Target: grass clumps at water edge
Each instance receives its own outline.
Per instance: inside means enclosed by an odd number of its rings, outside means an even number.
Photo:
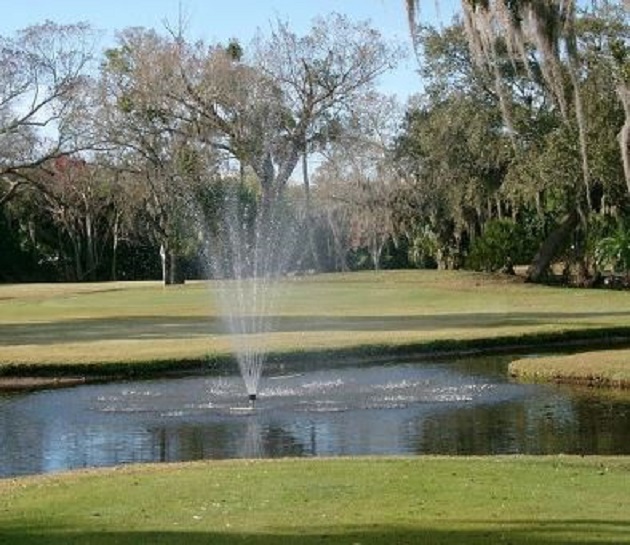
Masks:
[[[509,366],[509,372],[513,377],[534,382],[549,381],[609,387],[630,388],[630,350],[626,349],[613,350],[590,351],[573,354],[552,356],[547,355],[533,358],[524,358],[513,361]]]
[[[582,457],[534,457],[451,458],[443,457],[201,462],[189,464],[140,466],[5,480],[0,481],[0,541],[17,545],[44,544],[113,544],[162,543],[190,545],[252,543],[257,545],[335,543],[405,544],[420,543],[469,545],[499,543],[550,545],[560,543],[630,543],[630,519],[627,509],[627,492],[630,487],[630,464],[626,458]]]

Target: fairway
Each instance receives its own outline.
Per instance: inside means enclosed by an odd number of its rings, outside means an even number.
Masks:
[[[630,519],[627,509],[630,486],[630,465],[626,457],[514,456],[452,458],[421,456],[412,458],[354,458],[307,460],[250,460],[131,466],[0,480],[0,543],[10,545],[120,544],[255,544],[443,544],[630,544]],[[461,272],[398,271],[392,272],[323,275],[282,280],[278,285],[273,330],[264,343],[277,356],[355,354],[386,356],[400,350],[461,350],[573,339],[597,340],[601,335],[630,333],[630,294],[624,292],[560,289],[521,283],[513,279]],[[232,290],[230,283],[195,282],[169,289],[149,283],[0,286],[0,370],[7,375],[86,374],[149,368],[164,372],[229,360],[233,341],[223,326],[217,306],[217,290]],[[607,352],[607,361],[618,360],[626,351]]]
[[[499,543],[549,545],[561,544],[630,544],[630,516],[627,508],[630,485],[630,465],[626,458],[537,457],[456,458],[430,457],[405,458],[206,462],[189,464],[131,467],[0,481],[0,543],[16,545],[119,544],[225,544],[250,543],[259,545],[339,543],[348,544],[380,544],[483,545]]]
[[[390,271],[324,275],[285,279],[277,283],[271,334],[250,340],[277,354],[333,353],[339,351],[382,354],[399,349],[416,352],[451,349],[460,350],[502,344],[515,345],[566,338],[597,339],[605,334],[625,335],[630,329],[630,292],[567,289],[525,284],[515,279],[467,272],[441,271]],[[235,339],[226,332],[217,303],[219,290],[233,290],[231,282],[191,282],[179,287],[163,288],[158,282],[127,283],[16,285],[0,285],[0,374],[42,374],[52,366],[54,374],[89,373],[119,372],[127,366],[136,370],[153,366],[160,371],[202,365],[213,359],[229,359]]]

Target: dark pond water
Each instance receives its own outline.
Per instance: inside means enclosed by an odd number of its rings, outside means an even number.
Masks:
[[[248,404],[240,377],[202,377],[96,385],[0,397],[0,476],[53,472],[73,468],[155,461],[173,461],[215,458],[437,453],[444,454],[564,453],[597,454],[630,454],[630,396],[612,396],[586,390],[511,383],[506,379],[507,357],[440,362],[400,362],[310,371],[294,367],[267,369],[256,405]]]

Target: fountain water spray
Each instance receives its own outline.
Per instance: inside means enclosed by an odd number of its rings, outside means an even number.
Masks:
[[[229,333],[248,397],[251,402],[256,400],[263,368],[267,353],[266,340],[273,326],[274,304],[278,290],[278,280],[286,271],[294,249],[295,230],[281,198],[266,201],[263,205],[255,202],[244,203],[243,188],[239,183],[236,191],[228,191],[223,200],[223,206],[219,216],[206,236],[207,247],[206,253],[213,277],[222,279],[218,289],[221,312]]]

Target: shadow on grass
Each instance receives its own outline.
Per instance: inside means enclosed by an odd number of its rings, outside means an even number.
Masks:
[[[334,331],[339,332],[356,332],[423,331],[457,329],[480,329],[513,328],[551,324],[556,325],[575,326],[577,321],[583,325],[606,325],[586,321],[630,317],[630,311],[611,312],[554,312],[460,313],[428,315],[352,316],[309,316],[305,315],[271,316],[267,319],[273,331],[281,333]],[[111,340],[138,340],[181,339],[226,334],[227,330],[222,318],[213,317],[137,316],[120,318],[96,318],[65,320],[41,323],[4,324],[0,330],[0,346],[32,345]],[[241,322],[246,330],[254,331],[253,323],[260,320],[252,318]]]
[[[327,544],[370,545],[412,544],[443,545],[485,545],[503,543],[514,545],[546,545],[573,544],[577,545],[630,544],[630,522],[613,522],[602,520],[562,520],[558,521],[536,521],[512,523],[477,522],[473,528],[464,528],[471,523],[451,522],[455,527],[450,529],[445,522],[441,528],[410,528],[402,526],[371,525],[364,527],[326,527],[319,530],[311,528],[284,533],[262,533],[258,534],[231,532],[179,530],[165,531],[118,531],[114,528],[103,530],[81,530],[37,527],[30,524],[0,529],[0,544],[23,545],[77,545],[81,544],[100,545],[163,545],[167,544],[178,545],[234,545],[246,543],[252,545],[316,545]]]

